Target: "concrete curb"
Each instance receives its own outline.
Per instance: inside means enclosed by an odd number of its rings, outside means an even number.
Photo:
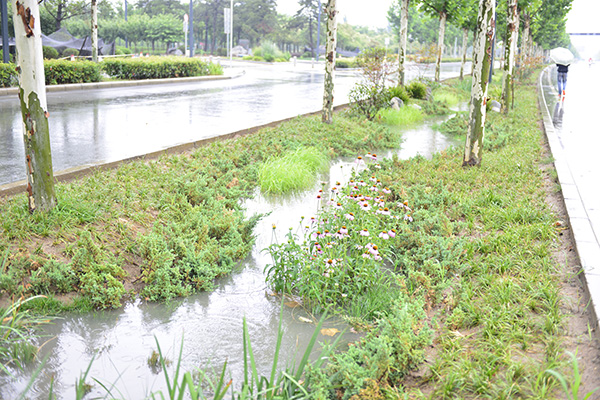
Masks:
[[[557,172],[569,220],[569,225],[573,233],[577,255],[580,261],[581,271],[580,278],[583,283],[593,320],[593,328],[597,329],[599,324],[600,308],[600,266],[598,262],[600,258],[600,247],[595,238],[590,219],[584,206],[579,191],[572,174],[562,144],[555,130],[542,87],[544,79],[548,80],[551,67],[547,67],[540,75],[538,83],[538,100],[542,116],[544,129],[554,160],[554,165]]]
[[[234,139],[247,135],[252,134],[262,129],[270,127],[274,127],[284,122],[292,120],[300,116],[308,116],[321,114],[321,110],[288,118],[268,123],[221,135],[202,139],[162,149],[157,151],[110,162],[103,162],[79,166],[56,172],[54,173],[55,182],[66,182],[100,171],[118,168],[122,164],[134,161],[156,159],[164,155],[181,153],[201,147],[213,142]],[[7,184],[0,185],[0,198],[14,195],[25,192],[26,188],[26,181],[23,180]],[[333,107],[335,111],[339,111],[348,107],[347,103]]]
[[[46,93],[80,90],[87,90],[142,86],[163,84],[178,83],[219,80],[232,79],[239,77],[245,74],[245,70],[232,75],[217,75],[193,77],[156,79],[149,79],[129,81],[121,81],[99,82],[74,84],[52,85],[46,86]],[[12,87],[8,88],[0,88],[0,96],[17,95],[19,90],[18,87]]]

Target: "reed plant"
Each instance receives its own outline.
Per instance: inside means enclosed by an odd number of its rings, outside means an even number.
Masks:
[[[259,167],[259,184],[262,192],[266,193],[275,194],[287,193],[292,191],[296,191],[308,188],[316,183],[317,173],[327,171],[329,164],[329,160],[327,156],[315,148],[307,147],[302,147],[293,151],[289,151],[280,156],[270,158]]]
[[[419,109],[415,107],[405,106],[397,110],[395,110],[390,108],[382,109],[378,111],[376,119],[387,125],[396,126],[408,126],[416,124],[422,122],[424,117],[423,112]]]

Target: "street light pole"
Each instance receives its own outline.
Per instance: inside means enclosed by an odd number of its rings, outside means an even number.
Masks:
[[[317,46],[315,59],[318,63],[319,57],[320,39],[320,35],[321,15],[321,0],[318,0],[318,17],[317,36]]]
[[[190,45],[190,57],[194,57],[194,4],[193,0],[190,0],[190,41],[189,39]]]
[[[230,31],[229,38],[230,39],[229,46],[229,55],[230,67],[232,67],[232,58],[233,38],[233,0],[230,0],[230,22],[229,33]]]
[[[127,12],[128,11],[127,4],[127,0],[124,0],[124,12],[125,22],[127,22],[127,17],[128,19]],[[126,37],[125,40],[125,47],[128,48],[128,41]]]
[[[3,59],[3,63],[8,63],[9,61],[8,25],[7,4],[7,0],[0,0],[0,8],[2,28],[2,39]]]
[[[193,0],[190,0],[189,9],[189,39],[190,57],[194,57],[194,44],[193,23]]]

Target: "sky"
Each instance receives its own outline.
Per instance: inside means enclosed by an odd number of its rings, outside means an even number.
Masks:
[[[367,26],[377,28],[384,28],[388,26],[387,17],[387,13],[394,0],[337,0],[337,7],[340,12],[339,21],[344,21],[345,16],[347,23],[354,25]],[[299,7],[298,0],[277,0],[277,9],[279,13],[284,14],[291,15],[295,14]],[[326,4],[326,0],[322,0],[322,4]]]
[[[599,20],[600,12],[600,0],[573,0],[572,8],[567,16],[566,29],[567,33],[600,33],[600,24]],[[573,35],[570,40],[580,53],[581,57],[585,59],[592,57],[598,60],[600,57],[600,36],[577,36]]]

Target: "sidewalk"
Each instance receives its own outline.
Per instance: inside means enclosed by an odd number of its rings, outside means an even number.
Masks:
[[[600,315],[600,211],[600,158],[597,153],[600,145],[600,138],[597,133],[600,124],[594,98],[600,91],[600,82],[597,78],[598,74],[586,65],[573,65],[569,71],[566,98],[559,101],[553,78],[554,66],[547,67],[539,77],[539,99],[544,127],[552,153],[569,218],[569,226],[573,233],[577,252],[583,273],[581,277],[584,283],[594,320],[594,327],[598,327],[598,319]]]

